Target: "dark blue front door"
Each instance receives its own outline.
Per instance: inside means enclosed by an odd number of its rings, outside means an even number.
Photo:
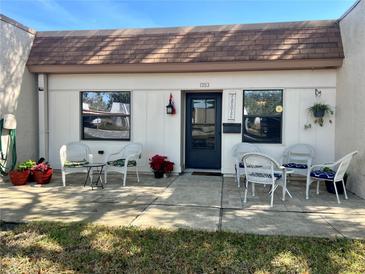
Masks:
[[[209,169],[221,169],[221,100],[221,93],[187,93],[186,128],[186,168]]]

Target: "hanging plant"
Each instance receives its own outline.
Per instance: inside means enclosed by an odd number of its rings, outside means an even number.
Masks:
[[[331,106],[327,104],[319,103],[315,103],[314,105],[308,108],[308,110],[313,117],[314,119],[314,123],[319,125],[319,126],[323,127],[325,120],[326,119],[324,119],[327,115],[328,117],[334,114],[334,111],[333,111]],[[306,130],[307,129],[312,127],[313,126],[309,123],[304,126]],[[329,119],[329,123],[332,123],[332,121],[333,120]]]

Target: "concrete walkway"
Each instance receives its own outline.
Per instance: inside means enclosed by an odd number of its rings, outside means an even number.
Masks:
[[[117,175],[111,175],[105,189],[92,190],[89,186],[83,188],[84,174],[68,176],[68,184],[66,188],[61,187],[60,174],[55,174],[51,184],[44,186],[38,186],[34,184],[18,187],[11,186],[8,182],[0,182],[0,220],[8,222],[25,222],[37,220],[60,221],[68,222],[75,221],[85,221],[108,225],[126,226],[155,227],[172,229],[181,228],[202,229],[212,231],[222,230],[249,233],[273,235],[289,235],[331,237],[365,238],[365,200],[361,199],[354,195],[349,194],[349,201],[342,198],[342,204],[338,205],[334,194],[327,193],[323,185],[318,196],[313,189],[309,200],[304,199],[305,181],[296,179],[289,182],[288,187],[294,198],[287,197],[285,202],[281,201],[281,190],[276,195],[273,208],[269,207],[268,187],[256,187],[256,196],[249,195],[247,204],[243,204],[243,189],[238,189],[233,179],[213,176],[195,176],[187,174],[182,176],[156,179],[148,175],[141,176],[141,183],[136,183],[136,178],[132,176],[127,179],[127,187],[121,187],[121,177]]]

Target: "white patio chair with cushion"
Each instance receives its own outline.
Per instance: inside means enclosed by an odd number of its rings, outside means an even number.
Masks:
[[[239,143],[235,145],[232,149],[232,157],[234,158],[235,162],[235,181],[237,182],[237,186],[240,187],[240,177],[245,175],[245,173],[244,164],[242,160],[243,156],[247,153],[254,152],[260,152],[260,149],[256,146],[250,143],[248,143],[242,142],[244,143]]]
[[[123,182],[123,186],[126,186],[126,181],[128,168],[135,168],[137,177],[137,181],[139,182],[139,178],[137,161],[141,158],[143,148],[142,144],[138,143],[130,143],[124,147],[118,152],[110,154],[106,157],[106,164],[104,176],[105,176],[105,184],[107,181],[107,173],[112,171],[124,174]]]
[[[79,142],[73,142],[62,146],[60,149],[60,158],[61,166],[62,180],[63,186],[66,186],[66,175],[74,173],[87,173],[87,168],[83,167],[83,165],[88,164],[91,159],[89,159],[91,154],[90,149],[87,145]]]
[[[315,150],[314,149],[311,145],[305,144],[296,144],[290,146],[284,150],[283,155],[283,166],[287,168],[292,170],[294,175],[295,174],[300,175],[307,176],[308,170],[308,169],[312,164],[313,159],[315,154]]]
[[[307,176],[306,191],[306,199],[310,198],[309,197],[309,189],[311,184],[316,181],[317,183],[317,189],[316,193],[319,194],[319,182],[324,181],[332,181],[334,185],[335,192],[336,192],[337,201],[340,205],[340,201],[337,189],[336,182],[341,182],[344,190],[345,199],[349,199],[348,198],[344,182],[344,176],[349,166],[352,158],[359,152],[355,151],[346,155],[336,162],[334,163],[315,165],[310,168]]]
[[[259,153],[248,153],[243,156],[243,161],[245,169],[246,179],[244,198],[244,203],[248,202],[247,201],[248,184],[251,183],[253,184],[252,191],[253,196],[255,196],[255,184],[271,185],[271,199],[270,206],[273,206],[274,197],[274,193],[278,186],[282,186],[282,200],[284,201],[287,190],[286,187],[286,174],[285,167],[282,166],[269,156]]]

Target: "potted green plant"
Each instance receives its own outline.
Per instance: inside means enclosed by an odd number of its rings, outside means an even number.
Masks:
[[[319,125],[319,126],[323,127],[324,123],[324,117],[326,116],[330,116],[334,114],[334,111],[333,111],[331,106],[327,104],[321,103],[315,103],[314,105],[308,108],[308,111],[313,115],[314,119],[314,123]],[[306,124],[305,126],[306,130],[307,128],[311,128],[311,124]],[[332,123],[332,121],[333,120],[329,119],[329,123]]]
[[[11,181],[13,185],[17,186],[21,185],[25,185],[27,182],[31,172],[31,170],[35,165],[36,163],[32,160],[28,160],[24,162],[18,164],[15,169],[9,172],[9,176]]]
[[[330,193],[334,194],[336,193],[335,190],[334,186],[333,181],[325,181],[327,191]],[[344,193],[344,189],[341,181],[337,181],[339,182],[336,182],[336,186],[338,194],[342,194]],[[335,173],[335,171],[327,167],[323,168],[323,171],[327,172],[331,172]],[[343,178],[345,186],[346,186],[348,177],[348,175],[346,172]]]
[[[32,167],[31,172],[36,183],[39,184],[47,184],[49,183],[51,179],[53,174],[53,170],[48,163],[47,161],[46,163],[44,158],[41,158],[37,163],[36,165]]]

